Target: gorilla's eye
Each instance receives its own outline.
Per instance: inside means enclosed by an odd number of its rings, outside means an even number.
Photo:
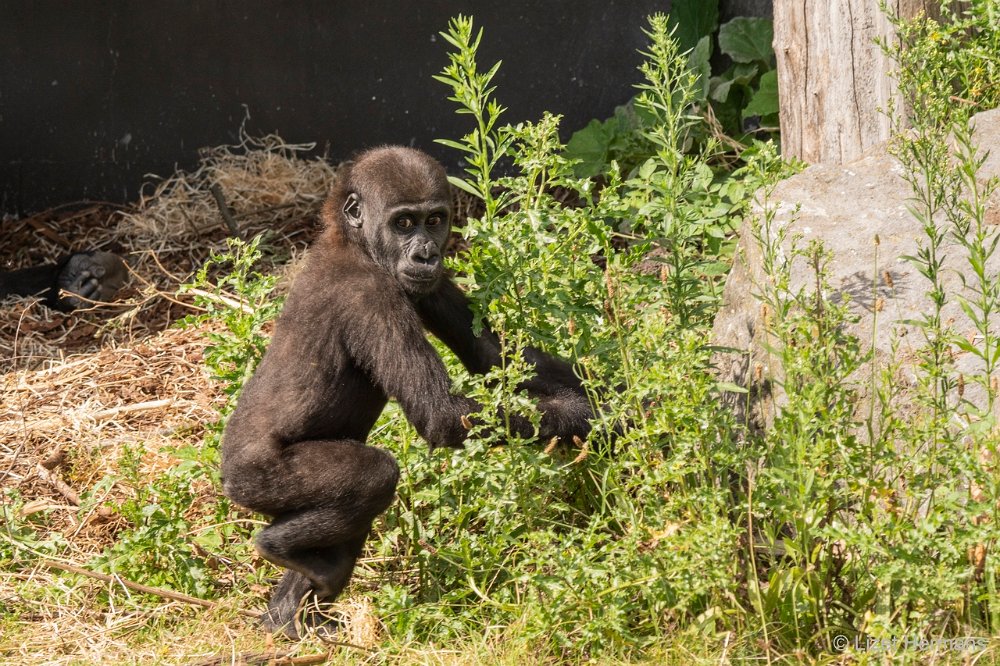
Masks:
[[[426,222],[426,226],[437,226],[443,222],[442,216],[437,214],[429,216]]]
[[[398,218],[395,222],[396,226],[401,229],[411,229],[414,225],[414,220],[410,217],[405,216]]]

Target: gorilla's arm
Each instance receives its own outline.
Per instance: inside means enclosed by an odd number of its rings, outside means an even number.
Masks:
[[[574,435],[583,437],[589,433],[593,411],[580,381],[569,364],[535,348],[529,348],[524,351],[526,359],[535,369],[535,376],[522,383],[521,388],[537,399],[542,418],[540,436],[545,439],[553,436],[570,437]],[[435,292],[417,302],[417,310],[424,326],[454,352],[470,373],[483,374],[500,363],[500,344],[495,333],[486,324],[478,337],[473,332],[473,316],[465,294],[450,280],[445,278]]]
[[[44,296],[48,299],[56,295],[58,290],[57,279],[62,266],[55,264],[47,264],[8,272],[0,273],[0,298],[11,296],[30,296],[37,295]]]
[[[459,359],[468,371],[473,374],[484,374],[494,367],[500,365],[500,346],[496,335],[485,325],[479,336],[473,334],[473,315],[465,295],[449,278],[444,277],[436,291],[416,302],[416,307],[424,327],[444,343]]]
[[[469,372],[475,374],[483,374],[500,364],[500,344],[495,333],[486,324],[478,337],[473,332],[473,315],[466,296],[450,279],[444,279],[436,292],[417,302],[417,309],[424,326],[454,352]],[[536,369],[536,377],[524,383],[523,387],[535,396],[546,395],[559,389],[565,388],[583,392],[581,382],[568,363],[533,347],[525,349],[525,358]]]
[[[92,301],[106,301],[111,299],[123,285],[127,277],[127,270],[123,261],[116,255],[105,252],[81,252],[69,256],[57,263],[27,268],[7,273],[0,273],[0,298],[14,295],[27,296],[38,295],[44,297],[47,306],[63,311],[70,311]],[[72,294],[59,298],[60,289]]]
[[[367,296],[365,305],[353,311],[363,313],[345,332],[345,344],[351,357],[386,395],[397,400],[409,421],[431,446],[461,447],[467,434],[462,418],[480,411],[481,407],[475,400],[450,393],[451,382],[441,359],[425,337],[418,315],[404,297],[382,287],[378,290],[365,290]]]

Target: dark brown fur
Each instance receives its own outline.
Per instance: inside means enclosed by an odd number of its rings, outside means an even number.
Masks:
[[[409,148],[388,147],[366,152],[341,179],[322,210],[326,226],[294,282],[266,354],[246,387],[226,428],[222,451],[223,489],[232,500],[274,519],[255,539],[260,555],[289,570],[274,591],[264,624],[295,637],[294,621],[301,599],[310,594],[333,600],[347,583],[374,519],[391,504],[400,471],[391,455],[364,442],[390,396],[398,401],[409,421],[432,446],[462,447],[467,434],[462,418],[481,410],[474,400],[450,393],[450,381],[443,363],[425,337],[426,328],[450,347],[471,372],[482,373],[500,362],[498,339],[487,328],[478,338],[472,334],[473,317],[463,294],[444,273],[440,258],[451,222],[450,196],[443,168],[427,155]],[[587,435],[592,414],[580,384],[568,364],[532,349],[527,359],[536,365],[537,376],[524,387],[538,398],[543,415],[541,437]],[[530,436],[530,425],[517,419],[516,428]]]

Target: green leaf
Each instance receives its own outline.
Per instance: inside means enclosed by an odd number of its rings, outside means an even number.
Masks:
[[[475,147],[468,144],[446,139],[435,139],[435,142],[457,150],[469,153],[475,153]]]
[[[710,94],[711,99],[718,102],[726,102],[728,98],[730,89],[735,82],[731,79],[725,79],[723,76],[711,78],[709,86]]]
[[[986,414],[982,420],[971,423],[966,429],[965,432],[968,436],[984,436],[992,430],[995,424],[995,417],[991,414]]]
[[[713,100],[719,102],[726,102],[733,86],[745,87],[750,85],[758,73],[758,65],[754,63],[739,63],[719,76],[710,78],[710,95]]]
[[[696,85],[696,100],[699,101],[707,100],[711,70],[710,66],[711,46],[711,38],[707,36],[701,38],[695,47],[688,55],[687,64],[689,69],[698,75],[698,82]]]
[[[773,57],[773,25],[770,20],[761,18],[738,17],[733,19],[720,27],[719,32],[719,43],[721,51],[731,57],[733,61],[740,63],[761,62],[770,67]]]
[[[760,86],[742,113],[743,118],[754,116],[764,117],[778,113],[779,107],[777,73],[774,69],[761,76]]]
[[[972,354],[977,356],[981,356],[981,353],[978,347],[961,337],[957,337],[954,341],[954,343],[961,351]]]
[[[448,176],[449,183],[462,190],[479,198],[483,198],[482,193],[477,190],[474,186],[464,179],[452,176]]]
[[[733,80],[742,83],[750,84],[760,71],[759,66],[755,63],[737,63],[732,67],[731,74]]]
[[[695,48],[703,37],[710,36],[714,33],[718,25],[718,0],[673,0],[668,19],[668,25],[679,45],[681,53]]]
[[[574,133],[566,145],[565,154],[567,158],[580,161],[574,167],[574,172],[577,177],[593,177],[603,172],[606,166],[609,146],[614,137],[618,122],[613,118],[606,121],[592,120],[586,127]]]

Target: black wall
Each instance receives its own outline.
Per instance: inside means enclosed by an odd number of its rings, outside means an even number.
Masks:
[[[84,199],[133,200],[146,172],[164,175],[197,162],[197,148],[234,142],[247,109],[251,134],[276,131],[289,142],[315,142],[335,160],[379,142],[412,144],[430,151],[454,168],[455,152],[432,144],[434,137],[459,137],[468,127],[469,117],[455,115],[444,85],[430,79],[447,63],[447,44],[437,35],[456,13],[473,14],[485,33],[479,59],[483,66],[504,59],[497,82],[500,101],[508,107],[507,122],[538,118],[544,109],[564,114],[564,135],[595,117],[604,117],[633,94],[646,14],[669,9],[669,0],[508,0],[490,3],[455,0],[401,0],[265,2],[261,0],[125,1],[86,2],[0,0],[0,213],[22,214],[56,204]]]

